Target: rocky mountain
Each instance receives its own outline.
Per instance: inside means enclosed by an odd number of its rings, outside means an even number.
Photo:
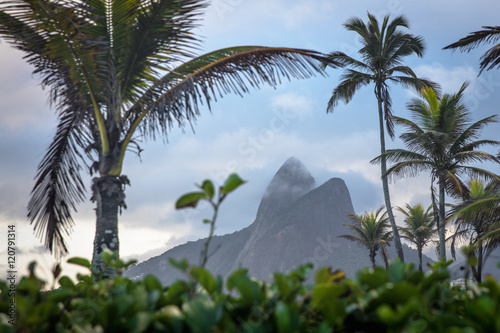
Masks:
[[[342,269],[352,278],[361,267],[370,266],[367,250],[350,241],[336,236],[348,233],[348,229],[342,225],[352,223],[348,215],[354,213],[350,195],[345,183],[341,178],[333,178],[316,188],[314,179],[304,165],[297,159],[292,157],[287,160],[275,175],[264,193],[259,206],[255,220],[249,227],[233,233],[214,237],[210,245],[212,253],[206,267],[214,274],[224,277],[236,269],[243,267],[248,268],[250,275],[263,280],[269,280],[273,272],[288,272],[302,264],[310,262],[314,264],[315,268],[328,265],[336,269]],[[175,247],[158,256],[131,267],[124,275],[134,278],[140,278],[148,274],[156,275],[166,286],[183,275],[169,263],[169,258],[179,259],[186,258],[191,264],[197,264],[206,239],[202,239]],[[417,252],[404,245],[406,262],[417,262]],[[395,250],[391,249],[391,258],[395,258]],[[432,262],[426,256],[424,262]]]

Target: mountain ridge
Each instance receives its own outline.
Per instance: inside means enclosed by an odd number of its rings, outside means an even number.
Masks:
[[[226,277],[234,270],[243,267],[249,269],[249,275],[265,281],[270,279],[273,272],[286,273],[302,264],[313,263],[315,269],[328,265],[345,271],[348,276],[353,277],[358,270],[370,264],[367,251],[356,244],[337,236],[350,232],[344,225],[352,222],[348,214],[354,214],[351,198],[345,182],[339,178],[333,178],[315,188],[315,180],[302,162],[291,156],[278,170],[264,192],[254,222],[244,229],[228,234],[213,237],[209,248],[210,255],[206,268],[214,274]],[[148,274],[156,275],[163,284],[167,285],[180,278],[184,278],[183,273],[173,267],[169,261],[169,257],[177,260],[185,258],[192,264],[197,264],[206,238],[176,246],[158,256],[133,266],[124,275],[133,278],[141,278]],[[417,255],[415,250],[405,246],[405,255],[416,259]],[[390,249],[391,258],[395,258],[395,251]],[[429,258],[425,257],[425,262],[432,262]],[[377,258],[379,263],[382,264],[381,258]]]

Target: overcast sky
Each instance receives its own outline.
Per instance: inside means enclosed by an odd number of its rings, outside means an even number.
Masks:
[[[195,134],[189,128],[172,130],[168,142],[142,142],[143,153],[140,158],[129,152],[122,172],[130,178],[132,185],[126,189],[128,209],[119,217],[121,257],[143,260],[160,254],[173,246],[206,236],[209,228],[200,222],[211,215],[208,210],[176,211],[173,203],[182,194],[195,189],[194,184],[209,178],[219,182],[231,172],[236,172],[248,182],[231,196],[223,206],[215,233],[224,234],[240,230],[253,222],[261,196],[275,173],[287,158],[294,156],[301,160],[311,172],[318,186],[334,176],[344,179],[350,191],[355,211],[360,214],[384,205],[378,166],[368,164],[379,152],[377,109],[372,87],[362,88],[348,105],[340,104],[333,114],[326,114],[326,104],[343,70],[329,70],[327,78],[319,76],[308,80],[285,82],[276,89],[264,87],[244,97],[227,96],[213,105],[212,112],[205,110],[194,126]],[[304,48],[325,52],[339,50],[355,56],[359,43],[355,34],[344,29],[341,25],[349,18],[356,15],[366,21],[367,10],[378,17],[404,14],[410,22],[410,32],[424,38],[427,49],[423,58],[409,57],[406,62],[418,75],[440,83],[444,92],[455,93],[465,80],[472,81],[467,93],[467,100],[475,120],[497,113],[500,102],[500,71],[488,71],[478,77],[479,57],[488,49],[485,45],[469,53],[445,51],[443,47],[486,25],[499,25],[498,15],[500,4],[497,0],[465,1],[448,0],[430,1],[391,0],[385,1],[285,0],[213,0],[197,33],[204,37],[204,52],[230,46],[245,45],[282,46]],[[21,272],[34,257],[40,261],[39,275],[46,276],[55,261],[45,250],[26,219],[26,207],[37,166],[54,134],[56,125],[54,112],[48,108],[47,93],[43,91],[22,58],[22,54],[2,42],[0,49],[0,244],[5,244],[8,225],[16,224],[18,268]],[[94,207],[88,202],[79,206],[74,218],[75,226],[69,241],[70,255],[91,258],[95,224]],[[391,184],[391,193],[394,206],[419,203],[429,204],[429,175],[425,173],[418,177]],[[397,87],[391,87],[395,115],[408,117],[405,105],[415,94]],[[484,131],[484,138],[500,140],[498,123]],[[6,269],[6,249],[0,249],[0,272]],[[404,147],[399,139],[388,142],[388,147]],[[483,166],[497,173],[499,166]],[[85,181],[89,189],[91,180],[87,175]]]

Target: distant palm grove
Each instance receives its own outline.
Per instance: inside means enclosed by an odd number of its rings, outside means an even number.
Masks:
[[[469,83],[465,81],[458,91],[442,92],[439,83],[417,76],[404,59],[413,55],[424,57],[425,45],[423,37],[411,35],[409,21],[403,16],[377,18],[369,12],[366,19],[355,17],[344,22],[344,28],[359,37],[361,44],[356,57],[337,50],[325,54],[312,50],[297,48],[258,46],[234,46],[198,55],[201,45],[195,31],[208,4],[207,0],[153,0],[149,1],[73,0],[60,1],[13,0],[0,2],[0,37],[22,52],[49,95],[50,104],[57,114],[58,124],[52,141],[38,167],[35,181],[28,204],[28,218],[36,234],[57,258],[69,253],[65,239],[70,234],[77,205],[85,200],[85,186],[80,173],[85,169],[93,176],[90,200],[96,204],[96,230],[91,268],[106,279],[117,274],[112,268],[103,269],[103,254],[107,249],[119,255],[118,212],[125,207],[125,187],[131,182],[122,172],[127,152],[140,152],[137,138],[166,138],[172,127],[189,125],[222,94],[247,94],[251,87],[276,86],[284,79],[306,79],[318,74],[325,75],[327,70],[340,71],[342,75],[329,100],[324,102],[327,113],[333,112],[340,102],[349,103],[363,86],[371,86],[378,104],[363,112],[377,112],[379,122],[373,125],[379,132],[380,150],[373,152],[371,163],[379,165],[385,206],[375,211],[351,216],[353,224],[347,225],[349,234],[337,235],[355,242],[365,248],[374,269],[377,255],[381,255],[386,267],[398,260],[405,263],[401,239],[416,247],[419,257],[418,268],[422,271],[422,254],[426,246],[435,245],[439,259],[444,261],[460,249],[469,257],[474,278],[481,282],[483,265],[489,254],[500,245],[500,176],[486,168],[500,162],[498,150],[500,143],[492,138],[482,138],[482,132],[488,125],[498,122],[497,110],[491,110],[491,116],[475,120],[464,99]],[[408,203],[402,207],[392,208],[388,182],[421,174],[428,174],[430,207],[419,203]],[[500,27],[485,27],[443,48],[467,51],[483,43],[497,43],[500,37]],[[400,118],[393,109],[390,88],[393,84],[410,89],[419,95],[406,103],[412,119]],[[497,70],[500,66],[500,44],[495,44],[479,61],[480,71]],[[386,149],[386,136],[394,140],[396,126],[403,132],[399,136],[405,147]],[[387,249],[393,242],[398,258],[389,258]],[[402,218],[397,224],[394,210]]]

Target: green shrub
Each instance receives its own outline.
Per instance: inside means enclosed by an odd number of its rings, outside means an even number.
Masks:
[[[362,269],[354,280],[347,279],[342,271],[324,267],[316,271],[314,283],[308,286],[305,282],[312,269],[311,265],[305,265],[287,274],[275,273],[270,283],[255,280],[248,275],[245,269],[236,270],[225,281],[219,276],[214,276],[204,267],[207,259],[208,248],[219,206],[228,193],[244,183],[238,176],[231,175],[215,196],[215,188],[209,180],[198,186],[201,191],[189,193],[181,197],[177,203],[177,208],[194,207],[201,200],[207,200],[214,209],[213,219],[203,221],[210,224],[210,235],[203,251],[203,259],[199,266],[192,266],[186,260],[172,261],[173,265],[185,273],[185,279],[164,287],[155,276],[146,276],[142,281],[135,281],[119,276],[112,279],[101,279],[101,275],[90,272],[91,262],[82,258],[72,258],[67,262],[88,268],[90,273],[77,275],[77,283],[66,276],[59,277],[60,269],[53,270],[60,288],[44,292],[44,282],[35,275],[35,262],[29,265],[29,275],[24,277],[13,287],[9,281],[0,281],[0,332],[194,332],[322,332],[500,332],[500,287],[494,279],[487,277],[484,282],[464,290],[449,285],[447,267],[451,262],[437,262],[426,275],[409,264],[395,263],[388,268]],[[104,264],[114,268],[119,274],[135,261],[125,262],[109,252],[103,254]],[[15,288],[15,315],[12,319],[12,292]]]
[[[491,278],[466,290],[450,286],[447,280],[449,276],[445,263],[438,263],[425,275],[411,266],[395,262],[388,270],[381,268],[360,270],[355,280],[346,279],[341,271],[332,272],[328,267],[318,269],[314,285],[303,284],[312,267],[302,266],[289,274],[275,273],[272,283],[257,281],[249,277],[245,269],[236,270],[223,284],[222,278],[213,276],[205,268],[179,264],[186,273],[186,278],[164,288],[155,276],[147,276],[140,282],[121,277],[98,281],[91,275],[79,275],[77,284],[66,276],[58,278],[60,288],[49,291],[42,291],[43,282],[34,273],[35,264],[30,266],[30,275],[22,278],[17,287],[16,303],[17,321],[15,326],[8,323],[8,283],[0,282],[0,302],[1,318],[0,331],[5,332],[330,332],[334,331],[347,332],[492,332],[500,330],[500,286]],[[89,264],[85,259],[73,259],[72,262],[85,266]],[[116,264],[117,259],[111,257],[108,262]]]

